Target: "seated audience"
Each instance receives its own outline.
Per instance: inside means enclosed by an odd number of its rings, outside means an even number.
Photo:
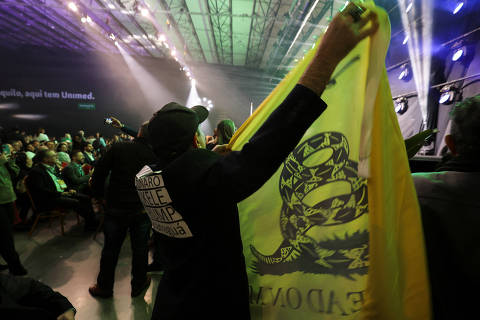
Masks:
[[[36,141],[40,142],[45,142],[49,141],[49,138],[47,134],[46,136],[45,129],[43,128],[39,128],[38,131],[38,135],[36,137]]]
[[[23,151],[23,146],[22,141],[18,140],[15,140],[11,142],[12,148],[13,148],[12,153],[15,153]]]
[[[74,150],[72,153],[72,159],[71,163],[62,170],[62,175],[68,187],[69,188],[85,194],[89,194],[88,187],[89,189],[88,182],[91,176],[85,174],[82,166],[84,162],[84,154],[78,150]]]
[[[47,141],[45,144],[45,146],[49,149],[47,150],[55,151],[56,146],[54,141]]]
[[[68,153],[68,145],[65,143],[63,142],[59,144],[57,148],[57,157],[60,164],[67,163],[68,165],[71,161],[70,155]]]
[[[36,280],[25,277],[17,277],[9,275],[0,274],[0,319],[25,319],[58,320],[74,320],[76,311],[68,299],[59,293],[54,291],[49,287]]]
[[[421,210],[424,231],[432,293],[434,319],[473,319],[477,317],[477,313],[473,307],[477,301],[476,295],[465,289],[465,285],[473,288],[480,287],[480,276],[478,272],[480,265],[480,234],[477,229],[480,224],[479,210],[480,206],[480,95],[468,99],[456,105],[452,112],[452,125],[451,134],[445,137],[445,141],[451,153],[435,172],[413,174],[414,181],[417,192]]]
[[[90,143],[86,142],[84,145],[83,152],[85,160],[83,161],[87,164],[91,166],[94,166],[96,162],[93,145]]]
[[[26,150],[25,152],[28,158],[33,159],[35,155],[36,147],[35,149],[34,143],[31,142],[26,145]]]
[[[67,190],[67,186],[64,181],[60,178],[60,173],[56,165],[56,156],[55,152],[48,150],[42,150],[37,153],[35,159],[38,164],[31,170],[26,182],[35,204],[40,211],[50,210],[58,207],[66,209],[72,209],[85,218],[85,230],[95,230],[96,224],[91,205],[90,198],[84,194],[78,193],[72,189]]]
[[[72,145],[72,150],[83,150],[85,144],[80,135],[76,134],[75,136],[74,134]]]

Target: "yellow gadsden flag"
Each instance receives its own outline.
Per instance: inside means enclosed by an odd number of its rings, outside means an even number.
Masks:
[[[242,237],[249,276],[251,313],[253,319],[430,319],[430,305],[425,254],[420,214],[403,141],[394,110],[384,62],[390,38],[390,29],[387,13],[371,4],[372,9],[378,13],[380,28],[374,37],[363,40],[338,66],[322,97],[329,107],[311,126],[298,145],[268,182],[254,194],[239,204]],[[293,88],[313,57],[316,49],[312,49],[298,65],[285,78],[238,131],[230,145],[235,150],[240,150],[243,146]]]

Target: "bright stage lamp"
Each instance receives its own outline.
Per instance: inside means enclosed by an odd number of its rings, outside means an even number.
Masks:
[[[407,82],[411,79],[412,75],[411,69],[409,65],[408,64],[404,64],[401,69],[401,73],[399,74],[398,79]]]
[[[408,109],[408,100],[404,97],[403,97],[395,100],[395,112],[401,115],[405,113]]]
[[[406,36],[405,37],[402,43],[403,45],[407,44],[409,39],[408,35]]]
[[[92,23],[92,19],[88,16],[87,15],[86,20],[87,22],[91,24]]]
[[[87,22],[87,18],[86,17],[82,17],[81,20],[82,23],[86,23]]]
[[[108,4],[108,7],[111,9],[115,9],[115,6],[112,4]]]
[[[454,15],[458,13],[464,6],[465,2],[463,1],[459,1],[456,6],[454,10],[453,9],[453,13]]]
[[[77,6],[74,2],[70,2],[68,5],[69,9],[75,12],[79,11],[78,10],[78,7]]]
[[[140,11],[141,15],[145,17],[148,16],[148,12],[149,13],[147,9],[145,8],[141,8]]]
[[[452,85],[448,85],[450,86],[444,86],[440,91],[441,95],[439,101],[440,104],[443,104],[448,105],[453,103],[456,99],[460,92],[458,88]]]
[[[461,57],[463,57],[464,53],[463,49],[461,48],[459,49],[458,49],[454,52],[452,57],[452,61],[456,61],[460,60]]]

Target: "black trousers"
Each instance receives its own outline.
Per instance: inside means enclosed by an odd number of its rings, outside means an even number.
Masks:
[[[0,254],[7,263],[10,269],[13,269],[17,267],[21,266],[18,253],[16,252],[14,244],[13,233],[14,209],[13,202],[0,205]]]
[[[102,251],[100,263],[100,271],[97,278],[97,284],[103,289],[109,291],[113,290],[115,271],[121,248],[125,239],[127,232],[130,232],[130,237],[132,252],[132,267],[131,271],[132,277],[131,284],[133,289],[138,288],[145,283],[146,279],[148,259],[148,242],[151,226],[148,216],[144,213],[114,210],[115,215],[111,215],[112,209],[106,212],[103,227],[105,238],[104,246]]]

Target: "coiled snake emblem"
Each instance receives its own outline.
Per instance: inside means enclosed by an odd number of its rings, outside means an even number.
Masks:
[[[280,217],[280,225],[283,241],[278,249],[271,255],[262,255],[255,247],[250,246],[252,252],[256,259],[253,266],[254,271],[261,274],[281,274],[299,271],[311,273],[323,273],[338,274],[347,277],[354,273],[365,274],[368,268],[368,231],[359,231],[319,242],[307,235],[307,231],[316,226],[326,227],[348,223],[368,212],[367,180],[357,176],[357,163],[349,159],[349,145],[345,136],[338,132],[325,132],[316,135],[303,142],[289,155],[284,163],[279,183],[280,194],[283,202]],[[306,198],[319,188],[337,182],[347,183],[350,191],[345,193],[312,203]],[[317,152],[330,149],[331,154],[322,163],[309,166],[308,158]]]

